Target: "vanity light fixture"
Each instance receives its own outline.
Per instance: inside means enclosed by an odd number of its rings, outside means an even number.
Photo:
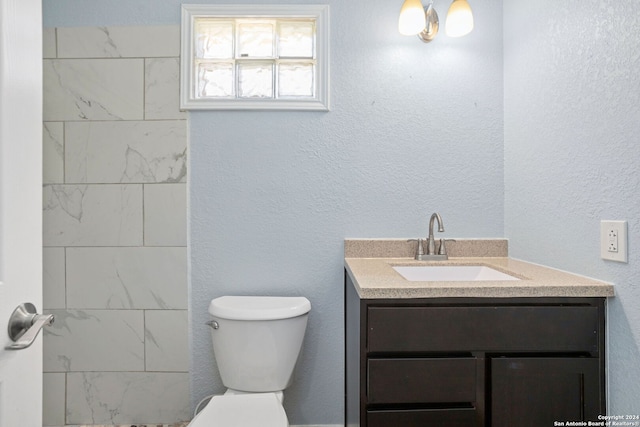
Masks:
[[[398,25],[399,32],[404,35],[414,35],[419,33],[426,27],[426,15],[422,5],[421,0],[406,0],[402,6],[400,13]]]
[[[453,0],[448,11],[445,29],[447,36],[452,37],[460,37],[468,34],[474,29],[474,23],[472,11],[467,0]]]
[[[429,42],[435,38],[439,28],[439,20],[438,15],[433,6],[433,0],[430,0],[426,8],[422,6],[421,0],[405,0],[400,12],[398,28],[400,33],[404,35],[417,35],[425,43]],[[459,37],[469,34],[473,29],[473,15],[469,3],[465,0],[453,0],[448,12],[445,25],[445,31],[448,36],[453,37]]]

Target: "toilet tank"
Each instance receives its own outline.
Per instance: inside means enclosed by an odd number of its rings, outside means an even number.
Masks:
[[[305,333],[308,315],[311,307],[309,300],[303,297],[231,296],[224,296],[212,300],[209,307],[212,323],[211,331],[214,353],[223,384],[230,389],[247,392],[273,392],[283,390],[289,386]]]

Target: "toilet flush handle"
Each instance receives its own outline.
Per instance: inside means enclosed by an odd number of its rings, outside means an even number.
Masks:
[[[216,330],[219,329],[219,325],[217,321],[212,320],[210,321],[205,322],[205,324],[211,327]]]

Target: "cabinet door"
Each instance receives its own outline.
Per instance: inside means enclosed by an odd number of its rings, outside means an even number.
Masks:
[[[510,427],[514,426],[527,427],[553,426],[555,422],[597,420],[598,414],[604,413],[604,399],[601,395],[599,360],[590,358],[511,358],[506,357],[491,359],[491,384],[492,396],[491,427]]]

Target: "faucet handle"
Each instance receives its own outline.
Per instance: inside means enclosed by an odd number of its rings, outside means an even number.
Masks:
[[[443,238],[440,239],[440,244],[438,252],[439,255],[447,255],[447,253],[445,245],[445,239]]]
[[[424,250],[423,243],[424,239],[420,238],[416,239],[411,239],[407,240],[408,242],[417,241],[418,243],[414,259],[419,260],[421,260],[424,255]]]

